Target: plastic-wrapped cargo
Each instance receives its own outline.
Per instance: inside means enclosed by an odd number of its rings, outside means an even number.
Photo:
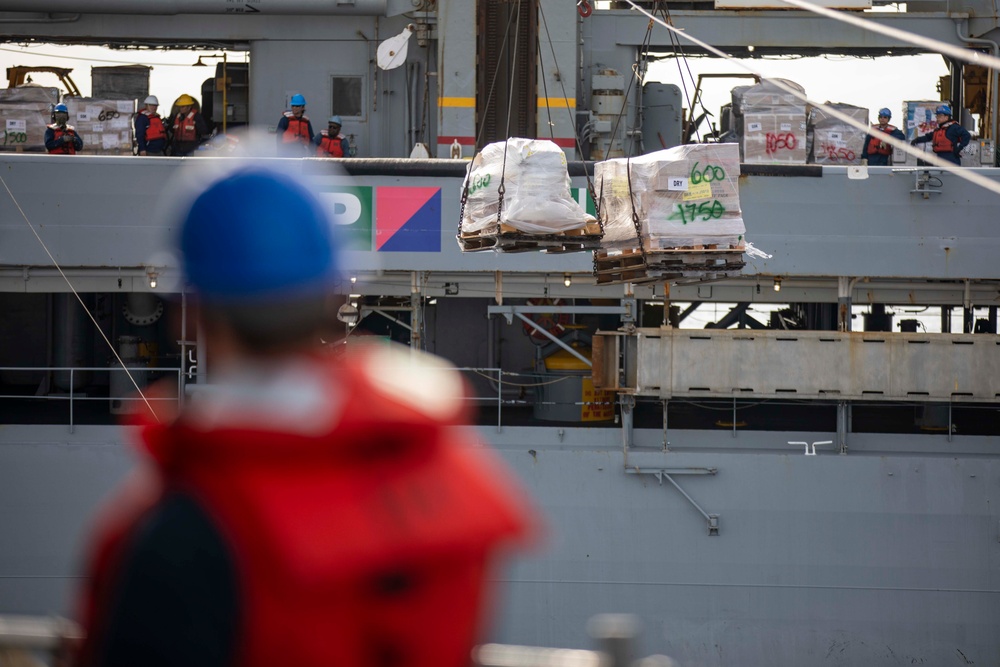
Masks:
[[[737,245],[743,241],[745,230],[739,201],[738,180],[740,173],[739,149],[737,143],[684,145],[628,159],[621,158],[598,163],[595,167],[595,187],[601,200],[601,213],[604,218],[605,235],[601,245],[605,249],[625,249],[638,247],[640,238],[644,250],[651,251],[708,244]],[[639,219],[638,237],[632,216],[633,205]]]
[[[814,138],[813,139],[812,162],[817,164],[838,165],[860,164],[864,140],[867,133],[853,127],[817,108],[813,108],[810,115]],[[832,108],[864,125],[868,124],[868,109],[847,104],[826,102],[827,106]]]
[[[68,106],[69,116],[69,124],[73,126],[84,142],[83,152],[90,154],[117,155],[132,155],[132,120],[135,110],[135,100],[113,100],[93,98],[65,98],[64,103]]]
[[[12,103],[16,102],[47,103],[54,106],[59,100],[59,89],[55,87],[46,87],[33,84],[27,84],[13,88],[0,89],[0,102],[7,102]]]
[[[0,129],[2,133],[0,137],[0,150],[10,152],[44,152],[44,134],[47,126],[51,121],[51,105],[46,102],[0,102]]]
[[[807,106],[805,102],[771,82],[764,82],[733,93],[734,111],[738,111],[737,122],[741,136],[740,148],[743,161],[749,163],[770,163],[805,164],[808,158],[807,141]],[[785,86],[804,94],[804,88],[789,80],[776,80]]]
[[[471,162],[467,176],[468,194],[461,229],[462,233],[489,232],[496,226],[499,203],[499,185],[503,181],[505,192],[500,222],[526,234],[549,234],[584,228],[589,223],[595,222],[595,218],[586,212],[572,196],[565,152],[554,143],[547,140],[520,138],[511,138],[505,142],[498,142],[487,145]]]

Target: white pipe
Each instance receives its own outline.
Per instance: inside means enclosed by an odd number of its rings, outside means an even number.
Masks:
[[[295,15],[386,15],[388,0],[254,0],[235,4],[226,0],[47,0],[44,4],[45,11],[49,13],[120,14],[151,15],[202,14]],[[2,11],[39,12],[39,0],[3,0]]]

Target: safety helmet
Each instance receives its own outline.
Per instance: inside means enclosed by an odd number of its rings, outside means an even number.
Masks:
[[[886,108],[881,108],[878,113],[879,117],[886,117],[891,118],[892,115],[890,109]]]
[[[182,94],[175,102],[175,106],[191,106],[196,103],[194,98],[187,94]]]
[[[59,112],[68,113],[68,107],[63,103],[58,103],[60,104],[56,104],[53,110],[55,112]]]
[[[335,124],[339,126],[343,125],[340,115],[332,115],[328,120],[328,124]]]
[[[952,116],[952,112],[950,106],[946,105],[939,105],[935,110],[935,114],[939,114],[943,115]]]
[[[156,96],[150,95],[144,100],[144,104],[149,105],[159,105],[158,99]]]
[[[291,106],[306,106],[306,101],[303,95],[299,94],[294,94],[291,98],[290,102]]]
[[[212,182],[195,197],[192,204],[181,215],[180,247],[186,279],[205,300],[221,304],[257,302],[321,295],[329,290],[338,270],[338,245],[331,216],[315,194],[289,175],[258,166],[241,166]]]

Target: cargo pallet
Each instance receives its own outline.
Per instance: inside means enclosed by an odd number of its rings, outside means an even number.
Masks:
[[[524,232],[506,224],[502,224],[498,233],[495,227],[475,232],[462,232],[457,238],[463,252],[493,251],[503,253],[513,253],[539,251],[551,254],[592,251],[599,248],[602,237],[600,226],[596,223],[590,223],[583,228],[546,234],[537,234]]]
[[[745,264],[743,256],[745,245],[713,245],[691,246],[647,251],[644,258],[642,251],[636,248],[626,249],[620,252],[598,251],[595,261],[597,285],[629,282],[634,283],[659,282],[680,279],[714,279],[738,275]]]

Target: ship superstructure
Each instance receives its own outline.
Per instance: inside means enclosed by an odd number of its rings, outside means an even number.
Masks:
[[[250,53],[245,89],[218,87],[218,113],[243,114],[252,128],[273,126],[293,92],[307,95],[313,114],[340,113],[361,157],[348,161],[263,157],[315,181],[353,242],[342,292],[351,296],[350,340],[374,333],[450,358],[477,390],[481,432],[519,473],[548,517],[548,547],[507,572],[496,640],[531,645],[585,647],[585,619],[599,612],[634,612],[646,623],[640,654],[665,653],[686,665],[991,664],[1000,662],[1000,456],[997,225],[998,196],[938,168],[867,167],[743,163],[738,188],[749,240],[772,256],[750,258],[740,277],[598,285],[590,253],[462,253],[455,239],[467,161],[477,148],[510,135],[548,137],[567,152],[575,196],[586,205],[592,161],[682,142],[686,131],[680,90],[628,85],[644,56],[677,52],[677,42],[624,3],[522,2],[439,0],[142,2],[56,0],[39,13],[32,2],[0,1],[0,30],[5,40],[155,46],[207,46]],[[171,327],[163,314],[170,290],[183,323],[186,302],[177,294],[175,262],[159,252],[170,232],[150,210],[176,170],[230,158],[209,154],[192,159],[49,155],[0,152],[0,334],[2,338],[0,460],[0,613],[68,613],[80,539],[92,508],[131,465],[116,416],[133,404],[131,383],[104,341],[105,336],[140,383],[165,377],[196,386],[210,367],[195,332]],[[916,47],[799,10],[721,8],[696,2],[664,4],[674,25],[732,54],[899,54]],[[918,2],[899,12],[864,13],[865,19],[997,55],[996,9],[980,2]],[[388,71],[377,67],[377,46],[412,25],[406,63]],[[988,74],[978,136],[996,140],[997,80]],[[973,91],[955,64],[946,96],[959,108],[972,106]],[[686,317],[716,304],[728,304],[711,328],[689,329]],[[415,143],[428,144],[433,159],[408,160]],[[545,363],[567,347],[585,358]],[[1000,170],[984,166],[973,171],[1000,184]],[[929,317],[939,318],[939,333],[919,330]]]

